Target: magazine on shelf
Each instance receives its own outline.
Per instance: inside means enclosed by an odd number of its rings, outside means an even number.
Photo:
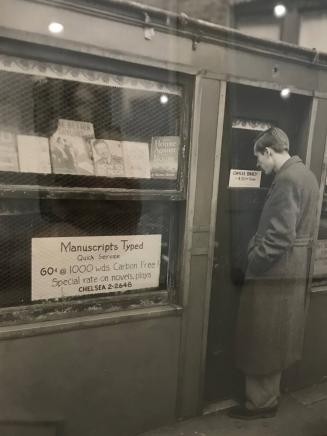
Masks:
[[[150,159],[151,161],[151,177],[153,178],[176,179],[178,170],[178,162],[180,142],[180,137],[176,136],[162,136],[160,137],[153,137],[151,143]]]
[[[94,139],[96,140],[91,140],[93,156],[94,163],[95,175],[99,176],[114,177],[125,177],[124,159],[123,154],[122,144],[120,141],[100,139]]]
[[[19,170],[17,149],[16,140],[16,134],[9,131],[4,130],[0,130],[0,171],[9,171],[18,172]]]
[[[94,175],[94,170],[90,140],[79,136],[62,135],[57,132],[50,138],[50,150],[53,173],[62,174],[90,175]]]
[[[58,126],[56,132],[58,134],[70,136],[76,136],[88,138],[95,138],[94,129],[93,124],[89,122],[70,120],[64,119],[58,119]]]
[[[49,151],[49,145],[48,138],[28,135],[17,135],[17,143],[20,172],[39,173],[47,174],[51,173],[51,167]]]
[[[148,143],[136,142],[122,141],[122,145],[124,160],[125,172],[125,176],[131,178],[151,178],[150,170],[149,147]]]

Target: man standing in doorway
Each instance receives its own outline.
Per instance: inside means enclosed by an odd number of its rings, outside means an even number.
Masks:
[[[258,164],[266,174],[275,173],[275,178],[267,195],[256,233],[250,241],[248,249],[248,262],[245,282],[241,295],[236,338],[236,365],[245,374],[246,396],[245,404],[231,409],[228,416],[240,419],[252,419],[273,417],[277,411],[280,392],[280,381],[282,371],[301,358],[302,350],[307,282],[313,236],[315,226],[319,191],[316,178],[297,156],[290,157],[288,136],[281,129],[272,127],[259,136],[254,145],[254,151]]]

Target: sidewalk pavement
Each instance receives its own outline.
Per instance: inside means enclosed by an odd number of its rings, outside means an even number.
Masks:
[[[229,418],[225,411],[199,417],[185,421],[179,422],[174,425],[145,433],[139,436],[327,436],[327,382],[307,389],[290,394],[286,394],[282,396],[278,413],[274,418],[249,421],[245,421]]]

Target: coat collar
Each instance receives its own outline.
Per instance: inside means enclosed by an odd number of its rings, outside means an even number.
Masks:
[[[270,195],[271,191],[275,184],[278,179],[283,172],[290,167],[296,164],[303,163],[303,162],[300,157],[299,157],[295,155],[288,159],[282,166],[276,174],[269,190],[268,193],[267,197]]]
[[[303,163],[303,162],[300,157],[296,156],[293,156],[287,160],[282,166],[276,174],[274,181],[287,169],[292,166],[296,164]]]
[[[294,164],[303,163],[300,157],[299,157],[295,155],[295,156],[290,157],[282,166],[277,173],[277,174],[281,174],[280,173]]]

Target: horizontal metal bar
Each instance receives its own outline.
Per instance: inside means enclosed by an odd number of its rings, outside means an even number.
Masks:
[[[127,0],[95,0],[91,3],[84,0],[28,0],[33,2],[50,6],[55,6],[91,16],[97,16],[103,19],[112,20],[129,24],[136,26],[146,26],[156,28],[160,31],[192,38],[196,37],[202,41],[221,43],[228,47],[241,48],[255,52],[263,52],[286,59],[292,59],[305,63],[327,67],[327,55],[319,53],[317,57],[317,51],[284,42],[267,40],[242,33],[235,29],[229,28],[210,22],[190,17],[187,14],[168,11]],[[146,23],[146,16],[148,19]]]
[[[313,285],[311,288],[311,295],[314,294],[326,294],[327,297],[327,283],[326,285],[318,286]]]
[[[153,200],[180,201],[185,200],[185,194],[183,191],[171,190],[146,190],[110,188],[79,188],[63,187],[59,188],[55,187],[47,187],[36,185],[8,185],[0,184],[0,198],[32,198],[55,199],[83,199],[96,200],[105,199],[146,200]]]
[[[63,332],[79,329],[98,327],[106,325],[116,325],[122,323],[131,322],[162,317],[176,316],[180,316],[183,310],[181,307],[173,305],[165,305],[161,306],[142,308],[137,308],[129,310],[110,313],[105,313],[88,316],[63,319],[10,326],[5,326],[0,328],[0,341],[16,338],[22,338],[47,334]]]
[[[38,53],[30,54],[24,47],[19,50],[16,45],[24,41],[27,43],[45,47],[48,49],[59,49],[62,51],[72,53],[79,53],[79,55],[85,55],[102,58],[102,66],[101,71],[105,70],[105,59],[110,59],[110,69],[117,73],[121,72],[117,63],[133,63],[133,70],[127,74],[139,77],[153,79],[144,68],[156,69],[156,75],[159,71],[158,79],[167,83],[175,83],[171,78],[171,72],[193,75],[199,74],[199,68],[195,66],[171,62],[167,63],[166,61],[152,58],[149,58],[136,53],[125,53],[121,51],[112,50],[88,45],[87,42],[83,43],[59,39],[53,39],[53,37],[46,35],[36,34],[18,30],[5,28],[0,26],[0,37],[15,42],[13,51],[9,47],[3,48],[0,41],[0,51],[4,54],[30,58],[35,58]],[[60,62],[71,65],[71,62],[63,60]],[[95,69],[86,63],[85,67]],[[39,55],[38,60],[43,60]],[[45,60],[49,61],[49,57]],[[166,72],[170,72],[168,76]]]
[[[290,87],[292,94],[306,95],[311,97],[318,94],[313,90],[301,88],[294,87],[289,84],[285,83],[281,83],[250,79],[234,76],[230,74],[224,74],[222,73],[218,74],[211,72],[206,72],[205,75],[206,78],[216,80],[224,80],[230,83],[234,83],[254,87],[267,89],[271,90],[280,91],[287,86],[291,86]],[[327,98],[327,94],[321,93],[322,98]]]

